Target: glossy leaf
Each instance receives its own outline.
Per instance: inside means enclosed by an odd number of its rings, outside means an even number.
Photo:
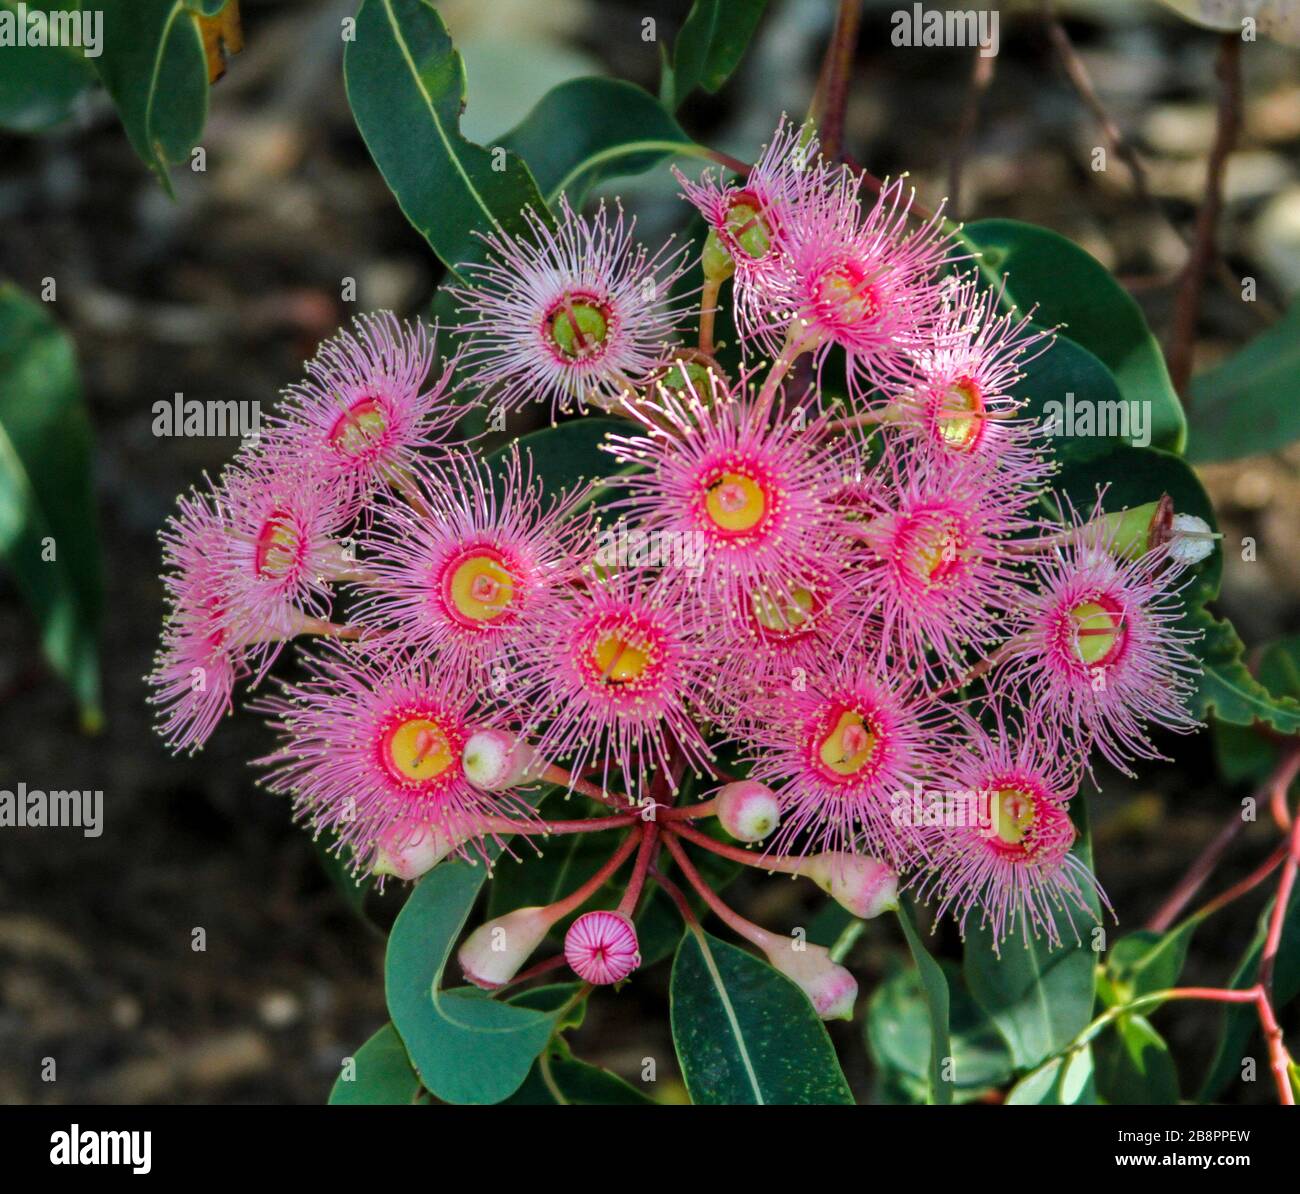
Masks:
[[[515,236],[528,232],[522,209],[530,206],[546,219],[546,206],[526,165],[514,154],[477,145],[461,135],[458,118],[467,96],[464,65],[435,7],[426,0],[363,0],[356,19],[355,40],[345,47],[344,72],[347,95],[358,126],[372,156],[405,215],[449,268],[481,257],[482,248],[474,232],[488,232],[496,225]]]
[[[0,128],[21,132],[32,132],[46,128],[68,117],[78,99],[97,79],[91,60],[76,46],[11,46],[0,46]],[[26,0],[26,11],[77,12],[79,6],[76,0]],[[0,0],[0,17],[7,11],[17,17],[20,0]]]
[[[1196,713],[1202,717],[1211,712],[1220,720],[1241,726],[1249,726],[1257,722],[1265,724],[1282,734],[1300,733],[1300,700],[1286,694],[1274,694],[1249,671],[1244,659],[1245,647],[1230,622],[1217,619],[1205,609],[1194,610],[1189,623],[1204,634],[1196,648],[1203,670],[1193,706]]]
[[[613,456],[600,448],[609,433],[626,431],[626,422],[603,417],[588,416],[526,434],[513,440],[525,458],[531,458],[534,472],[542,481],[547,494],[570,492],[593,480],[598,480],[615,472],[618,466]],[[488,456],[489,462],[497,466],[504,461],[511,446],[507,445]]]
[[[1191,386],[1189,458],[1199,462],[1218,461],[1281,449],[1300,436],[1300,405],[1294,400],[1293,381],[1300,369],[1300,299],[1295,300],[1280,322],[1227,360],[1193,379]]]
[[[671,115],[649,94],[631,82],[599,77],[573,79],[554,88],[543,97],[524,120],[502,139],[502,144],[526,161],[545,200],[553,205],[565,191],[572,205],[577,209],[591,188],[609,178],[645,172],[671,155],[695,150],[694,142]]]
[[[1012,388],[1012,395],[1026,403],[1024,415],[1057,429],[1050,442],[1057,459],[1063,462],[1088,459],[1104,454],[1129,442],[1122,437],[1103,434],[1079,434],[1085,427],[1076,414],[1082,402],[1090,404],[1093,410],[1112,411],[1121,400],[1119,388],[1111,372],[1094,353],[1064,336],[1058,336],[1051,346],[1024,366],[1024,377]],[[1114,421],[1107,419],[1104,425],[1109,429]]]
[[[486,878],[485,866],[459,861],[440,864],[418,881],[391,930],[385,965],[386,996],[391,1017],[424,1084],[436,1096],[450,1103],[497,1103],[519,1088],[551,1034],[557,1013],[506,1004],[470,987],[439,988],[444,968]]]
[[[1096,1045],[1096,1084],[1098,1092],[1107,1103],[1121,1105],[1172,1105],[1178,1103],[1179,1091],[1177,1070],[1167,1044],[1150,1023],[1141,1015],[1127,1014],[1120,1017]]]
[[[1091,1105],[1097,1102],[1094,1061],[1091,1046],[1062,1057],[1053,1057],[1021,1079],[1007,1095],[1006,1105]]]
[[[674,962],[670,986],[671,1023],[678,1058],[690,1097],[695,1104],[852,1104],[853,1100],[826,1030],[806,996],[796,985],[754,955],[695,929],[684,934]]]
[[[329,1105],[410,1105],[416,1101],[421,1089],[419,1075],[415,1072],[401,1038],[390,1022],[385,1025],[359,1048],[352,1059],[354,1069],[350,1080],[346,1068],[335,1083],[328,1099]]]
[[[566,1055],[542,1054],[522,1086],[503,1105],[646,1106],[655,1102],[623,1079],[607,1070]]]
[[[963,972],[972,994],[1005,1038],[1017,1069],[1032,1068],[1065,1047],[1089,1021],[1093,1009],[1097,958],[1091,947],[1088,918],[1075,908],[1073,926],[1065,910],[1054,913],[1061,945],[1051,948],[1045,935],[1030,938],[1027,944],[1018,934],[1002,941],[999,955],[987,924],[974,923],[967,928]],[[1092,866],[1083,796],[1076,796],[1071,806],[1080,834],[1073,851],[1085,864]],[[1100,908],[1094,893],[1088,898],[1096,923],[1100,923]]]
[[[950,1104],[953,1098],[952,1081],[948,1068],[952,1062],[952,1046],[949,1034],[949,988],[944,972],[923,944],[907,910],[900,908],[898,918],[917,969],[925,999],[930,1028],[930,1037],[928,1061],[928,1090],[930,1103],[943,1105]]]
[[[738,66],[764,12],[767,0],[696,0],[674,43],[671,69],[666,70],[663,91],[666,103],[675,111],[697,86],[712,94],[718,91]]]
[[[1060,334],[1094,354],[1112,372],[1125,401],[1149,404],[1151,445],[1181,452],[1186,440],[1186,423],[1162,353],[1137,304],[1098,261],[1073,242],[1048,229],[1013,220],[982,220],[965,226],[963,237],[982,252],[981,268],[990,279],[1007,274],[1007,296],[1025,312],[1035,307],[1034,321],[1045,327],[1063,325]]]
[[[74,688],[87,729],[102,722],[97,644],[102,592],[101,559],[94,502],[92,439],[72,343],[50,316],[49,307],[28,298],[12,285],[0,284],[0,556],[39,619],[43,649],[52,666]]]
[[[1114,997],[1106,1001],[1112,1003],[1127,1003],[1147,994],[1176,986],[1183,969],[1189,947],[1199,921],[1188,920],[1164,933],[1147,930],[1137,930],[1122,937],[1111,949],[1106,963],[1105,988]]]
[[[207,115],[209,87],[207,62],[197,14],[181,0],[102,0],[97,4],[103,11],[103,52],[93,63],[114,102],[134,150],[170,191],[169,166],[186,161],[201,137]]]

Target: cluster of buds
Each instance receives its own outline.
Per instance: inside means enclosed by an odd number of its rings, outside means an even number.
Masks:
[[[1207,527],[1161,501],[1144,510],[1067,512],[1060,525],[1034,515],[1054,476],[1049,438],[1015,395],[1025,364],[1053,341],[974,274],[941,216],[917,218],[901,180],[865,195],[863,176],[821,159],[808,132],[784,123],[745,178],[681,180],[708,227],[700,291],[679,285],[694,261],[685,245],[646,250],[621,211],[530,213],[526,236],[487,235],[482,262],[460,266],[455,352],[439,359],[429,330],[379,314],[324,345],[258,442],[243,449],[216,483],[185,496],[164,533],[170,613],[152,680],[161,733],[175,749],[201,746],[247,682],[280,738],[264,779],[364,874],[413,879],[446,857],[491,859],[514,838],[609,831],[622,839],[597,877],[551,907],[519,909],[474,931],[459,955],[470,982],[499,988],[628,861],[633,874],[616,909],[582,912],[566,929],[563,958],[586,982],[618,983],[640,964],[634,918],[648,877],[669,887],[673,868],[830,1016],[847,1014],[857,984],[818,947],[800,948],[726,910],[690,862],[687,845],[810,879],[860,918],[897,906],[900,875],[965,924],[972,912],[1002,936],[1047,934],[1092,913],[1095,881],[1075,855],[1069,807],[1094,750],[1119,769],[1158,755],[1151,727],[1187,732],[1194,671],[1178,590],[1211,545]],[[513,412],[530,403],[609,416],[610,477],[551,493],[517,444],[486,458],[457,429],[473,400]],[[558,823],[538,815],[530,789],[545,782],[591,797],[605,815]],[[714,361],[714,313],[729,280],[743,363],[731,377]],[[611,519],[654,547],[647,560],[599,555]],[[262,682],[288,639],[304,640],[298,675]],[[743,849],[691,827],[712,814]],[[822,390],[826,365],[842,368],[846,397]],[[686,771],[705,778],[702,804],[683,797]],[[677,338],[695,320],[698,348]]]

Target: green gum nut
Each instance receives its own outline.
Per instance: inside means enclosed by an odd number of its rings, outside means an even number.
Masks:
[[[707,235],[702,254],[702,266],[705,277],[709,282],[720,284],[734,273],[734,261],[730,253],[721,242],[715,230],[711,229]]]
[[[1113,554],[1128,559],[1137,559],[1170,538],[1174,513],[1172,501],[1166,493],[1157,501],[1102,516],[1100,521],[1105,525],[1110,536],[1110,549]]]

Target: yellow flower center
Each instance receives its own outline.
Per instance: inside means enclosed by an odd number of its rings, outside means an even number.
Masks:
[[[645,674],[650,663],[650,655],[644,644],[634,641],[632,637],[616,630],[605,632],[598,637],[591,651],[591,660],[599,674],[608,682],[625,683],[641,679]]]
[[[1081,603],[1071,608],[1069,612],[1073,633],[1073,650],[1078,659],[1088,667],[1109,664],[1117,656],[1124,642],[1125,629],[1122,611],[1111,603],[1094,600]]]
[[[953,518],[935,514],[916,515],[907,528],[903,559],[905,565],[917,579],[927,582],[940,582],[947,578],[955,569],[961,557],[961,541],[960,528]]]
[[[500,617],[509,611],[516,596],[516,578],[512,575],[501,556],[491,549],[484,548],[471,551],[454,563],[448,571],[445,582],[445,595],[449,606],[460,619],[476,624],[489,622]]]
[[[937,433],[945,445],[960,452],[974,448],[980,433],[984,406],[977,386],[972,379],[963,379],[948,388],[940,400],[936,414]]]
[[[403,778],[415,782],[426,782],[439,776],[453,764],[454,756],[448,736],[442,728],[429,718],[417,717],[401,723],[388,734],[385,742],[386,760],[393,771]]]
[[[1034,800],[1030,794],[1015,788],[1002,788],[992,792],[992,831],[999,841],[1010,846],[1019,846],[1034,823],[1036,817]]]
[[[329,436],[330,445],[343,456],[355,456],[364,452],[380,439],[386,428],[386,415],[376,399],[364,398],[354,404],[339,418]]]
[[[283,513],[275,513],[264,523],[258,536],[255,549],[255,567],[258,574],[266,579],[278,579],[288,574],[297,561],[299,541],[297,533],[288,515]]]
[[[736,472],[723,472],[712,480],[707,489],[705,507],[709,517],[721,530],[732,532],[744,532],[752,529],[760,523],[767,511],[767,498],[763,489],[752,477]]]
[[[753,615],[762,628],[775,634],[790,634],[806,627],[812,619],[815,597],[810,589],[800,586],[794,586],[776,592],[766,588],[757,590],[752,596]]]
[[[834,726],[818,747],[818,751],[821,762],[832,771],[843,776],[854,776],[868,763],[874,752],[877,739],[857,711],[849,709],[841,712]]]

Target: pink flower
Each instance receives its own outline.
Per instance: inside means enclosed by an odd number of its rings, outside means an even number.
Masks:
[[[233,466],[224,474],[216,499],[225,534],[212,542],[212,562],[223,597],[222,623],[235,642],[252,644],[251,661],[260,680],[285,640],[328,617],[332,596],[329,581],[347,576],[351,568],[341,544],[334,537],[346,519],[337,499],[326,490],[324,483],[278,453],[249,457],[243,466]]]
[[[988,458],[954,461],[932,452],[903,451],[896,446],[886,451],[874,473],[876,483],[843,525],[860,542],[851,579],[850,611],[862,626],[866,619],[878,619],[880,636],[892,657],[933,677],[965,668],[964,653],[968,647],[987,648],[1000,639],[999,621],[1017,604],[1019,574],[1014,558],[1006,552],[1002,540],[1030,525],[1007,507],[1002,475]]]
[[[880,671],[863,657],[851,657],[836,666],[804,678],[742,713],[738,733],[750,765],[749,777],[776,789],[782,805],[782,824],[771,848],[778,853],[788,852],[799,838],[799,854],[842,849],[885,857],[896,870],[915,856],[920,839],[915,829],[893,811],[929,775],[951,747],[953,735],[943,707],[928,703],[908,677]]]
[[[210,497],[195,491],[179,500],[179,513],[170,518],[163,531],[165,584],[169,608],[162,641],[149,682],[154,691],[150,699],[158,708],[158,732],[173,750],[198,750],[230,708],[234,684],[247,673],[244,648],[235,642],[224,621],[226,600],[217,563],[227,533]]]
[[[1054,336],[1032,326],[1032,313],[999,312],[1006,284],[982,291],[974,274],[955,282],[945,299],[933,342],[916,353],[914,377],[893,400],[905,432],[933,451],[954,458],[985,456],[997,462],[1007,483],[1034,497],[1051,470],[1040,426],[1030,418],[1017,417],[1023,405],[1011,393],[1023,376],[1023,366],[1051,348]]]
[[[787,340],[812,348],[819,370],[833,345],[845,350],[849,394],[859,399],[872,387],[884,388],[910,377],[914,357],[934,343],[942,313],[938,270],[959,259],[938,215],[908,232],[911,197],[900,179],[885,188],[865,215],[860,208],[861,177],[844,170],[815,202],[801,207],[785,231],[786,265],[779,287],[756,314],[738,305],[741,331],[757,337],[771,353],[779,352]]]
[[[686,199],[696,208],[734,263],[734,294],[738,306],[750,309],[768,302],[784,276],[785,230],[831,184],[832,170],[820,158],[816,136],[783,117],[767,146],[742,182],[726,182],[707,169],[694,184],[674,167]]]
[[[469,285],[452,291],[469,317],[460,327],[467,336],[464,365],[474,383],[507,409],[517,409],[533,401],[550,401],[553,413],[572,404],[605,406],[665,363],[676,328],[694,312],[690,296],[673,298],[671,288],[686,269],[685,247],[673,250],[671,240],[653,255],[633,240],[635,220],[625,222],[621,207],[611,222],[604,205],[590,221],[575,213],[563,199],[556,229],[530,210],[526,212],[533,238],[519,240],[498,232],[483,237],[489,251],[487,262],[459,266]]]
[[[354,870],[371,870],[381,852],[400,853],[404,843],[418,842],[430,835],[463,856],[484,855],[484,839],[492,834],[485,818],[502,813],[531,818],[528,807],[507,793],[485,793],[469,785],[461,756],[472,726],[472,692],[430,660],[416,663],[367,657],[358,647],[328,643],[318,655],[303,653],[307,677],[297,682],[278,681],[281,692],[258,699],[251,707],[271,716],[282,741],[277,751],[258,762],[269,769],[265,781],[270,791],[293,796],[296,813],[315,829],[336,832],[339,847],[351,850]]]
[[[493,467],[468,455],[455,455],[444,477],[420,482],[413,502],[393,493],[383,500],[368,543],[366,594],[354,611],[354,619],[371,631],[378,646],[393,644],[421,653],[439,653],[443,668],[458,676],[486,670],[494,662],[507,666],[512,647],[535,636],[546,607],[556,590],[573,582],[595,537],[591,521],[578,512],[591,494],[585,487],[558,498],[544,499],[541,479],[534,477],[531,460],[512,448],[495,478]]]
[[[576,774],[595,764],[607,783],[611,771],[619,774],[634,797],[651,767],[666,768],[671,748],[677,745],[697,767],[709,754],[693,719],[710,680],[697,635],[665,587],[649,580],[644,573],[620,573],[605,581],[591,579],[573,588],[564,598],[550,603],[536,637],[520,646],[517,664],[500,699],[524,725],[524,733],[533,738],[539,756],[552,761],[569,757]]]
[[[343,330],[320,347],[315,358],[306,364],[307,380],[289,387],[273,421],[273,441],[326,480],[330,497],[353,514],[377,484],[403,477],[416,466],[419,450],[439,446],[466,407],[449,399],[455,363],[447,364],[437,379],[429,381],[436,348],[427,328],[419,320],[401,324],[390,311],[355,318],[356,334]]]
[[[1096,919],[1089,898],[1100,890],[1085,863],[1069,851],[1077,835],[1066,808],[1078,785],[1079,754],[1037,715],[1025,716],[1020,725],[996,711],[997,732],[994,736],[971,720],[967,740],[948,753],[942,796],[928,817],[927,848],[931,862],[923,884],[926,894],[938,894],[940,915],[952,909],[964,933],[968,916],[977,907],[997,943],[1018,929],[1024,941],[1044,934],[1053,945],[1060,943],[1059,922],[1064,919],[1078,935],[1074,914]]]
[[[1085,746],[1094,744],[1108,762],[1130,776],[1129,759],[1163,759],[1145,732],[1149,724],[1185,734],[1199,727],[1186,706],[1200,668],[1187,646],[1198,634],[1179,625],[1185,611],[1177,594],[1186,582],[1169,560],[1167,545],[1133,559],[1118,558],[1110,551],[1113,534],[1099,518],[1083,526],[1071,511],[1072,526],[1060,544],[1036,557],[1037,591],[1026,593],[1015,613],[995,680],[1009,689],[1024,683],[1038,714]]]
[[[597,985],[609,985],[626,979],[639,967],[641,960],[635,927],[628,917],[616,911],[597,910],[585,913],[575,919],[566,933],[564,951],[566,960],[573,971],[585,981]]]
[[[805,420],[803,410],[760,405],[750,396],[734,397],[714,378],[706,395],[690,386],[674,393],[662,388],[657,399],[640,402],[632,413],[642,426],[642,435],[609,436],[608,447],[620,462],[639,466],[641,470],[616,480],[630,494],[613,506],[633,515],[640,529],[667,540],[686,543],[704,574],[674,568],[670,577],[677,585],[698,584],[710,617],[749,617],[754,599],[787,597],[793,588],[822,570],[829,524],[827,501],[847,467],[844,442],[826,438],[824,417]]]

